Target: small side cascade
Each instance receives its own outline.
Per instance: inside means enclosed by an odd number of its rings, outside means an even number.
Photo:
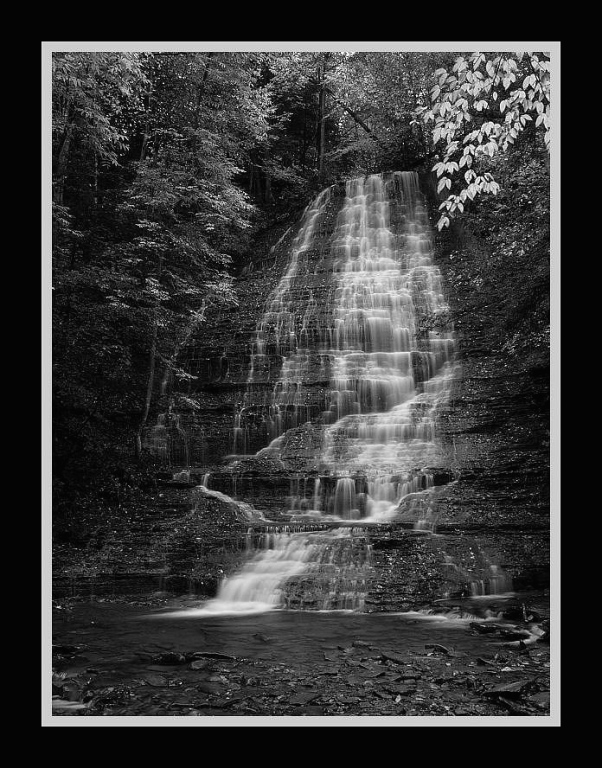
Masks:
[[[455,585],[449,590],[455,594],[462,594],[467,597],[476,598],[512,593],[513,587],[513,578],[498,565],[490,562],[481,551],[476,553],[471,551],[467,559],[467,563],[459,563],[449,555],[445,556],[443,565],[448,569],[449,583]]]
[[[507,574],[497,565],[492,564],[481,574],[481,578],[470,580],[470,596],[477,597],[491,595],[498,595],[511,592],[513,588],[513,579]]]
[[[168,466],[188,467],[190,463],[190,456],[189,435],[182,425],[180,414],[170,408],[169,410],[158,415],[156,423],[145,432],[144,439],[144,446],[151,454],[159,458]]]
[[[274,530],[277,526],[266,526],[257,539],[256,549],[251,549],[248,561],[239,571],[224,579],[215,598],[205,603],[199,612],[210,615],[255,613],[284,608],[292,609],[337,610],[362,610],[371,564],[371,548],[362,529],[345,528],[323,531]],[[247,547],[254,538],[250,530],[247,535]]]

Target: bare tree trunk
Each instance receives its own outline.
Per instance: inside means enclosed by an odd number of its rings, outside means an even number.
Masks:
[[[146,426],[151,405],[155,376],[157,344],[158,328],[157,318],[155,316],[153,324],[153,332],[149,360],[149,370],[144,409],[135,437],[135,455],[137,459],[140,459],[142,452],[142,435]]]
[[[208,64],[210,59],[215,55],[215,52],[207,52],[207,56],[204,65],[204,69],[202,77],[197,89],[197,128],[199,124],[199,117],[198,110],[200,107],[204,93],[209,72]]]
[[[255,165],[253,161],[251,160],[249,164],[249,194],[251,195],[253,194],[254,176],[254,171]]]
[[[339,106],[351,116],[355,122],[363,128],[366,132],[372,136],[378,141],[380,142],[380,139],[376,136],[371,128],[347,105],[335,96],[331,90],[327,88],[329,94]]]
[[[139,161],[143,162],[145,158],[148,141],[150,137],[150,116],[151,100],[153,89],[152,81],[146,96],[146,115],[144,131]]]
[[[329,54],[325,54],[318,68],[318,81],[320,85],[318,111],[318,178],[323,182],[324,172],[325,138],[326,93],[325,78],[325,63]]]
[[[93,187],[93,201],[94,207],[98,207],[99,185],[99,165],[98,154],[95,153],[94,158],[94,164]]]
[[[55,172],[55,177],[53,187],[53,201],[59,204],[63,203],[64,188],[71,141],[73,129],[73,123],[69,123],[65,128],[57,158]]]
[[[265,183],[265,199],[264,197],[265,202],[269,204],[273,203],[274,199],[272,191],[271,182],[271,178],[268,171],[264,169]]]

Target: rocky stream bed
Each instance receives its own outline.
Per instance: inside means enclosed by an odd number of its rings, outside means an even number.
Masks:
[[[199,618],[194,611],[200,601],[157,594],[137,599],[109,598],[56,600],[53,609],[52,715],[56,717],[208,717],[206,724],[274,725],[303,718],[347,719],[359,716],[365,724],[404,724],[405,717],[451,717],[468,724],[474,716],[494,724],[496,718],[535,717],[547,720],[555,708],[551,696],[549,620],[544,593],[520,597],[509,596],[451,606],[446,614],[367,614],[276,611],[261,615]],[[489,617],[480,619],[473,610]]]

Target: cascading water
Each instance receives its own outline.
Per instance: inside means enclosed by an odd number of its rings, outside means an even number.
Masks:
[[[447,312],[439,270],[433,265],[427,215],[422,203],[415,173],[394,174],[388,181],[379,175],[348,182],[345,204],[340,215],[333,246],[337,255],[335,302],[331,332],[333,361],[332,400],[325,420],[334,422],[325,431],[323,465],[331,475],[350,474],[363,489],[366,518],[384,518],[394,515],[402,497],[432,485],[432,478],[422,467],[437,465],[440,449],[435,438],[435,410],[449,397],[453,340],[450,333],[431,333],[419,343],[418,334],[420,317],[441,317]],[[395,191],[398,184],[405,209],[405,221],[398,236],[390,229],[390,197]],[[358,517],[361,513],[355,492],[345,492],[349,503],[334,508],[341,517]],[[348,489],[349,477],[340,477],[335,488],[335,498],[341,484]]]
[[[257,330],[248,379],[247,396],[235,419],[233,453],[248,452],[251,403],[257,421],[257,386],[267,393],[260,410],[270,444],[255,455],[281,458],[290,431],[319,432],[319,448],[303,484],[297,480],[287,503],[293,520],[360,521],[363,526],[396,518],[404,507],[432,509],[433,467],[445,466],[436,426],[438,410],[448,402],[454,375],[454,342],[439,270],[434,264],[428,217],[415,172],[372,175],[347,182],[344,202],[327,248],[322,247],[316,258],[316,243],[335,187],[324,190],[306,210],[286,272],[269,298]],[[241,572],[226,580],[215,601],[219,609],[226,604],[251,607],[289,605],[283,585],[324,563],[325,553],[350,537],[350,521],[345,528],[334,528],[328,533],[279,534],[272,548],[259,551]],[[320,409],[308,395],[307,385],[320,379],[328,382]],[[318,272],[328,272],[327,287],[319,304],[310,286]],[[282,360],[275,386],[265,386],[274,380],[270,367],[275,359]],[[417,520],[416,528],[432,529],[432,517]],[[356,551],[348,547],[345,568],[351,568]],[[328,599],[317,607],[341,605]],[[363,566],[370,561],[363,553]]]
[[[313,235],[319,227],[331,194],[331,188],[325,188],[305,210],[299,231],[293,245],[287,269],[275,290],[268,299],[266,310],[258,326],[247,382],[247,396],[235,416],[233,434],[233,454],[246,453],[248,449],[248,428],[244,422],[250,406],[249,394],[254,387],[271,379],[270,361],[272,357],[267,354],[269,344],[273,353],[278,357],[282,356],[282,367],[279,379],[273,391],[263,404],[267,411],[266,423],[269,437],[275,438],[289,428],[299,423],[299,413],[303,411],[301,388],[304,368],[308,360],[307,349],[300,346],[296,331],[298,324],[298,307],[290,290],[295,281],[307,268],[305,257],[312,244]],[[307,337],[306,324],[315,308],[315,302],[310,298],[303,316],[301,335]],[[292,411],[293,421],[286,420],[285,414]]]
[[[158,415],[156,424],[148,430],[145,436],[145,448],[152,454],[163,459],[166,463],[189,467],[190,461],[189,436],[180,423],[180,415],[171,409]]]
[[[287,526],[267,526],[254,547],[251,542],[251,536],[247,535],[247,546],[250,556],[246,564],[237,572],[223,580],[215,599],[208,601],[200,610],[200,614],[244,614],[268,611],[276,608],[326,610],[362,610],[371,568],[371,548],[364,530],[351,527],[310,531]]]
[[[325,319],[320,325],[315,299],[310,293],[303,307],[293,302],[293,286],[318,268],[302,255],[312,250],[312,241],[331,195],[331,188],[325,190],[307,210],[287,272],[270,298],[258,328],[247,391],[265,376],[269,346],[282,356],[281,373],[263,409],[271,444],[257,455],[279,457],[287,429],[310,423],[323,429],[317,476],[303,505],[293,496],[292,510],[310,507],[314,512],[349,519],[394,517],[403,497],[430,489],[433,477],[427,468],[440,465],[441,453],[436,434],[436,412],[448,401],[453,375],[454,338],[447,321],[448,307],[443,295],[440,271],[433,263],[428,218],[415,173],[399,172],[347,181],[346,194],[329,247],[330,283],[326,305],[320,309]],[[314,414],[303,390],[318,368],[330,382],[324,409]],[[236,420],[235,438],[244,432],[244,406]]]

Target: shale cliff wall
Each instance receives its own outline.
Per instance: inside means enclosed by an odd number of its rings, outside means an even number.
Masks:
[[[541,252],[502,262],[491,257],[485,244],[457,227],[441,235],[433,233],[436,263],[442,273],[456,339],[456,352],[460,375],[454,385],[452,402],[438,424],[449,458],[449,479],[456,478],[439,495],[438,523],[465,526],[548,527],[549,513],[549,340],[527,333],[534,312],[546,313],[547,295],[536,293],[549,269],[547,253]],[[196,378],[187,383],[184,393],[198,400],[198,411],[181,411],[148,434],[163,455],[167,468],[192,467],[192,477],[200,483],[206,473],[212,473],[211,487],[248,499],[267,510],[276,510],[300,478],[294,464],[312,450],[311,435],[290,433],[286,465],[267,460],[255,463],[234,480],[224,469],[233,453],[254,453],[269,443],[262,417],[280,370],[282,357],[270,347],[263,369],[255,374],[250,395],[247,386],[257,326],[269,296],[285,272],[299,223],[269,232],[259,241],[236,282],[239,305],[212,315],[183,355],[183,363]],[[327,303],[331,269],[328,242],[344,199],[344,186],[334,188],[306,258],[311,267],[307,280],[296,288],[295,305],[315,304],[315,325]],[[329,387],[323,373],[315,369],[305,390],[309,419],[324,409]],[[244,442],[234,440],[235,417],[244,403],[247,428]],[[435,220],[437,201],[428,179],[421,180]],[[513,300],[520,294],[529,311]],[[531,295],[525,286],[534,285]]]

